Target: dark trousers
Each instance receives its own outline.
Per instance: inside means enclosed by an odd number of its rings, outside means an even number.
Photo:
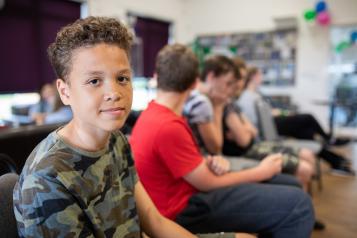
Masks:
[[[327,141],[330,137],[323,129],[315,118],[310,114],[295,114],[297,115],[285,116],[280,116],[274,117],[275,122],[279,135],[289,136],[294,138],[312,140],[314,139],[314,135],[318,134]]]
[[[297,115],[285,116],[279,116],[274,118],[277,128],[279,135],[290,136],[299,139],[303,139],[312,140],[314,139],[314,135],[318,134],[327,141],[330,137],[322,128],[315,118],[310,114],[295,114]],[[339,155],[325,147],[316,155],[322,158],[331,165],[332,168],[337,168],[348,161],[343,156]]]
[[[231,187],[218,189],[210,192],[196,194],[191,197],[187,206],[176,218],[176,222],[184,227],[194,233],[235,232],[259,233],[259,237],[290,238],[297,238],[310,237],[314,222],[314,214],[311,199],[301,189],[290,186],[253,183]]]

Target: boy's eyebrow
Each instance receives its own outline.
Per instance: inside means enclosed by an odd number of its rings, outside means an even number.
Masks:
[[[105,74],[101,71],[89,71],[91,72],[87,72],[87,75],[92,76],[99,76]]]
[[[104,75],[104,72],[102,71],[91,71],[86,73],[88,74],[86,75],[93,76],[100,76]],[[133,71],[129,68],[125,68],[127,69],[122,69],[117,72],[119,74],[127,73],[131,74],[132,72]]]
[[[125,69],[119,70],[118,73],[122,74],[125,73],[123,74],[127,73],[131,74],[132,72],[133,71],[129,68],[127,68]]]

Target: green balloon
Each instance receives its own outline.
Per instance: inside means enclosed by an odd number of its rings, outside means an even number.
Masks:
[[[306,12],[305,10],[304,16],[305,20],[310,21],[314,20],[316,16],[316,12],[313,10],[307,10]]]
[[[230,47],[229,48],[229,49],[232,53],[236,54],[237,52],[237,47],[232,46]]]
[[[346,49],[350,47],[350,42],[346,41],[344,41],[340,42],[336,47],[335,50],[339,53],[340,53]]]
[[[211,52],[211,48],[209,47],[203,47],[203,51],[205,55],[209,54]]]

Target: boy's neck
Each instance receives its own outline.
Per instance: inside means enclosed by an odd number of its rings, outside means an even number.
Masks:
[[[80,126],[80,124],[73,120],[64,127],[57,133],[66,140],[65,141],[78,148],[88,151],[93,152],[98,151],[106,147],[110,138],[110,133],[108,132],[99,131],[98,129],[89,130]]]
[[[248,83],[247,89],[254,92],[257,91],[257,87],[256,84],[252,83],[250,83],[249,85]]]
[[[157,96],[156,97],[155,102],[168,108],[172,111],[178,116],[182,116],[182,113],[184,105],[189,95],[191,90],[187,90],[187,91],[181,93],[179,92],[164,91],[159,89],[157,92]]]
[[[208,94],[209,88],[207,84],[207,83],[200,81],[197,86],[197,90],[202,94]]]

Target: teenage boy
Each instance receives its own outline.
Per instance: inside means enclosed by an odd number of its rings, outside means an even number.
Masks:
[[[195,142],[190,128],[182,115],[183,106],[195,86],[198,75],[198,62],[191,50],[181,45],[165,46],[159,53],[156,62],[156,74],[158,85],[158,90],[156,100],[151,102],[148,107],[141,115],[135,125],[131,137],[131,143],[135,157],[135,164],[142,182],[156,206],[163,215],[177,222],[192,232],[199,232],[242,231],[256,233],[261,237],[309,237],[314,223],[314,216],[310,198],[300,189],[288,186],[261,184],[255,182],[268,179],[281,171],[281,155],[277,154],[270,156],[264,160],[256,167],[238,172],[229,172],[219,176],[212,172],[210,165],[203,159]]]
[[[216,55],[206,59],[197,89],[191,94],[184,107],[184,114],[188,119],[189,124],[193,130],[195,137],[204,153],[221,154],[225,135],[224,129],[227,125],[231,128],[230,133],[237,137],[244,133],[238,125],[239,121],[232,119],[232,114],[227,112],[227,107],[229,108],[231,103],[227,104],[237,92],[241,77],[240,72],[232,60],[225,56],[221,55]],[[265,146],[260,146],[260,153],[256,153],[248,154],[247,158],[253,158],[259,161],[269,154],[280,152],[283,153],[283,165],[282,170],[284,174],[290,174],[296,176],[306,190],[313,174],[315,158],[312,152],[302,150],[299,157],[288,148],[280,146],[275,146],[274,143],[265,143]],[[285,176],[277,176],[281,178],[274,178],[271,183],[285,183],[282,178],[288,179],[287,184],[290,184],[290,179]],[[254,128],[249,127],[248,134],[254,134]],[[233,119],[237,119],[236,113],[234,112]],[[233,112],[230,108],[228,111]],[[239,157],[239,154],[234,155]],[[226,119],[230,120],[224,121]]]
[[[137,177],[129,145],[119,130],[123,125],[130,111],[132,102],[132,93],[131,70],[129,62],[129,55],[132,37],[124,26],[113,18],[89,17],[62,28],[48,50],[50,60],[58,77],[57,88],[64,104],[70,106],[73,112],[73,119],[66,125],[53,132],[36,147],[29,157],[14,190],[14,210],[18,224],[19,237],[140,237],[140,225],[150,237],[193,237],[193,235],[159,214]]]

